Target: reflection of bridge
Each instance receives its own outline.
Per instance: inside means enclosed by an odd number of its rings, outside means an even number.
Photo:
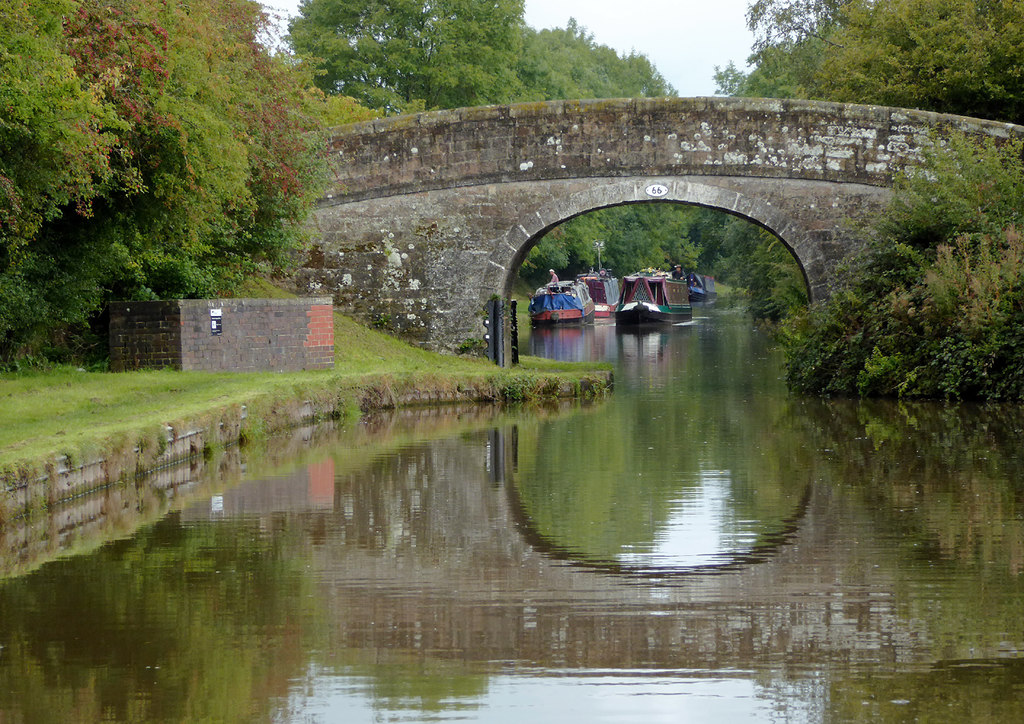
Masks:
[[[733,668],[746,670],[785,665],[817,666],[826,662],[903,663],[935,659],[926,635],[899,614],[891,583],[872,561],[858,559],[850,513],[824,489],[814,487],[799,522],[784,541],[756,564],[732,566],[731,570],[662,580],[617,575],[568,563],[535,548],[517,528],[521,518],[506,488],[516,480],[515,447],[507,432],[416,445],[335,478],[332,502],[325,507],[323,468],[299,470],[291,481],[289,498],[280,479],[251,483],[227,492],[211,514],[208,501],[183,511],[187,520],[227,514],[271,517],[292,508],[309,534],[299,538],[314,551],[312,574],[321,587],[320,604],[329,610],[328,640],[317,642],[321,651],[386,651],[481,663],[504,661],[549,667],[615,668]]]
[[[481,335],[476,315],[493,293],[507,295],[522,260],[542,235],[559,223],[590,210],[626,203],[660,201],[696,204],[744,217],[776,234],[788,246],[803,269],[813,299],[825,296],[834,265],[855,245],[846,224],[885,202],[895,173],[918,161],[931,136],[956,128],[982,137],[1024,136],[1022,127],[908,110],[799,101],[701,98],[550,102],[454,110],[383,119],[336,130],[332,143],[336,180],[317,212],[321,236],[295,281],[303,290],[332,294],[339,307],[364,318],[378,320],[433,347],[452,348],[465,339]]]

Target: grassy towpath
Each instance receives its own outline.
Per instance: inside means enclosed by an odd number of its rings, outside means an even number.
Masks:
[[[401,404],[403,400],[518,400],[565,394],[566,390],[593,390],[600,394],[609,386],[610,366],[557,363],[528,357],[515,369],[500,369],[483,359],[434,354],[335,314],[335,369],[292,373],[213,373],[158,370],[123,373],[86,372],[71,368],[0,376],[0,476],[25,466],[38,468],[60,454],[79,461],[156,436],[168,426],[211,424],[226,412],[247,406],[248,425],[269,431],[284,424],[279,408],[309,400],[320,401],[315,409],[333,414],[358,414],[360,408]]]

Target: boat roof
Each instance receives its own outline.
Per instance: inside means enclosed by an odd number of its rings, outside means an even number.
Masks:
[[[667,272],[654,272],[643,271],[624,277],[624,281],[634,281],[638,279],[643,279],[660,281],[660,280],[684,282],[686,280],[673,280],[669,277]]]
[[[580,288],[578,280],[569,280],[565,281],[553,282],[540,287],[535,291],[534,295],[557,293],[566,293],[573,294]]]

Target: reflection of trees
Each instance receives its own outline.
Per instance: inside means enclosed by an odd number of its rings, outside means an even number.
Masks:
[[[1024,475],[1024,457],[1020,443],[1020,431],[1024,426],[1024,408],[1014,407],[901,403],[889,401],[853,402],[831,401],[827,404],[805,403],[802,412],[807,415],[807,431],[827,454],[822,460],[833,480],[843,481],[884,515],[885,524],[900,534],[928,540],[929,557],[963,567],[989,567],[994,564],[1013,576],[1024,574]]]
[[[311,642],[323,636],[321,600],[311,595],[310,557],[318,542],[336,541],[329,520],[302,508],[302,514],[289,515],[277,508],[262,509],[257,517],[222,518],[210,523],[208,497],[191,510],[153,522],[190,491],[208,496],[213,488],[229,496],[247,464],[251,470],[275,469],[290,455],[289,469],[311,452],[303,444],[312,438],[322,445],[313,455],[320,461],[329,449],[340,475],[373,480],[380,470],[392,468],[416,476],[396,463],[396,451],[425,436],[442,437],[479,429],[495,417],[495,408],[450,406],[417,413],[409,410],[368,419],[350,431],[300,429],[271,440],[268,449],[231,450],[205,464],[200,461],[174,475],[177,495],[168,500],[142,486],[133,498],[114,488],[74,502],[73,510],[93,511],[93,521],[67,507],[55,510],[53,520],[28,521],[29,531],[3,529],[5,572],[29,565],[38,571],[0,581],[0,721],[53,722],[252,721],[270,718],[274,696],[286,696],[292,678],[303,675]],[[353,543],[373,547],[378,540],[394,540],[404,521],[390,514],[400,504],[369,491],[359,491],[360,504],[370,507],[358,520],[374,522],[351,529]],[[427,685],[393,662],[376,669],[383,698],[405,678],[417,686],[453,693],[466,688],[466,682],[456,677],[443,686],[439,678]],[[307,470],[300,465],[292,492],[308,490]],[[37,558],[22,562],[14,544],[21,540]],[[86,520],[81,532],[59,528],[77,516]],[[89,554],[62,558],[61,541],[76,548],[63,550],[65,557],[85,548]],[[58,532],[64,535],[44,546],[33,542]],[[529,407],[521,412],[533,419],[546,413]],[[207,478],[220,469],[216,489]],[[101,540],[135,535],[101,546]],[[184,484],[192,476],[201,476],[202,483]],[[443,511],[444,500],[431,507]],[[408,501],[408,486],[399,486]]]
[[[932,721],[959,722],[1002,722],[1019,721],[1021,716],[1021,683],[1024,679],[1024,662],[1019,659],[997,659],[971,662],[957,661],[911,671],[892,673],[883,678],[862,674],[844,677],[829,688],[827,721],[890,721],[909,722]]]
[[[857,500],[869,512],[879,535],[892,540],[893,555],[881,563],[900,567],[892,573],[909,605],[908,614],[928,621],[933,636],[949,645],[949,656],[966,656],[970,647],[998,646],[1001,638],[1019,639],[1024,632],[1024,487],[1024,461],[1019,436],[1024,424],[1024,409],[1017,406],[983,406],[883,401],[832,401],[802,401],[800,410],[807,437],[824,453],[819,457],[817,478],[830,481],[843,495]],[[963,639],[965,617],[988,634],[988,641]],[[922,596],[921,591],[935,589],[934,596]]]
[[[84,562],[78,558],[55,561],[25,579],[7,582],[0,591],[0,640],[6,642],[0,664],[0,711],[11,712],[12,721],[52,722],[247,721],[267,716],[270,693],[282,694],[301,663],[304,592],[300,559],[280,555],[290,542],[285,538],[263,535],[252,523],[236,522],[204,527],[181,527],[172,517],[137,534],[132,540],[108,545]]]

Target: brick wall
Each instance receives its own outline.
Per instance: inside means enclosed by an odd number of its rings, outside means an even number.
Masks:
[[[112,303],[110,309],[110,366],[116,371],[149,367],[169,367],[184,370],[229,371],[288,371],[332,368],[334,359],[333,308],[331,298],[306,298],[293,299],[218,299]]]
[[[111,302],[109,332],[111,367],[116,371],[149,367],[180,367],[180,352],[181,322],[178,302],[172,300],[148,302]]]

